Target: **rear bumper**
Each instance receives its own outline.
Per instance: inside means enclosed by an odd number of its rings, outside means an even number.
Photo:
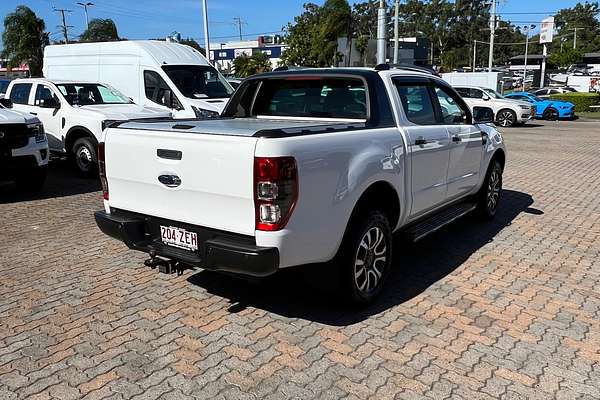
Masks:
[[[257,277],[263,277],[275,273],[279,267],[279,252],[277,248],[256,246],[251,238],[171,221],[165,221],[152,217],[126,212],[116,212],[108,214],[104,211],[99,211],[94,214],[96,222],[101,231],[107,235],[124,242],[130,249],[151,253],[208,270],[228,272],[238,274]],[[198,251],[185,250],[163,244],[156,233],[156,227],[162,224],[176,225],[198,234],[199,247]]]

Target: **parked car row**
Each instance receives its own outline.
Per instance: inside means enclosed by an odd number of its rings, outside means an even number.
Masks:
[[[47,46],[44,55],[44,78],[22,79],[11,81],[6,90],[5,97],[11,100],[15,110],[37,116],[44,125],[49,141],[50,151],[68,156],[83,176],[97,176],[98,148],[102,132],[111,123],[134,119],[181,118],[213,118],[219,115],[233,91],[232,87],[202,55],[191,47],[173,43],[154,41],[125,41],[106,43],[93,43]]]

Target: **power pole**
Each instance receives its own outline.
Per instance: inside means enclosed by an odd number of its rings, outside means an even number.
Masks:
[[[243,40],[242,31],[242,26],[243,22],[241,18],[242,17],[234,17],[233,19],[238,27],[239,31],[239,38],[241,42]]]
[[[210,64],[210,51],[209,32],[208,23],[207,4],[207,0],[203,0],[203,15],[204,29],[205,49],[206,59],[207,59]]]
[[[394,30],[394,59],[393,63],[398,64],[399,41],[399,0],[395,0],[395,9]]]
[[[62,31],[64,36],[65,42],[67,45],[69,43],[68,38],[68,29],[72,27],[73,26],[69,26],[66,24],[66,20],[65,13],[69,13],[73,11],[66,9],[58,9],[54,8],[53,11],[61,13],[62,21],[62,26],[58,26]]]
[[[473,56],[472,71],[470,72],[475,72],[476,64],[477,44],[477,40],[474,40],[473,52]]]
[[[377,64],[384,64],[386,61],[386,45],[387,47],[386,38],[386,7],[385,0],[380,0],[378,12],[377,42]]]
[[[490,42],[489,53],[488,68],[488,72],[492,72],[493,62],[493,53],[494,41],[496,25],[496,0],[492,0],[492,9],[490,17]]]
[[[94,3],[88,2],[85,3],[79,2],[76,3],[84,8],[86,24],[86,28],[89,28],[89,22],[88,11],[88,7],[94,6]]]
[[[574,36],[573,49],[576,49],[577,41],[577,30],[582,28],[571,28],[573,29],[569,29],[574,31]]]

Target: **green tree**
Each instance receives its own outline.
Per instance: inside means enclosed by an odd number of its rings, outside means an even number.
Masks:
[[[181,44],[187,45],[199,51],[202,55],[206,56],[206,52],[204,48],[200,46],[200,44],[195,40],[191,38],[186,38],[188,39],[182,39],[178,42]]]
[[[597,19],[600,14],[600,6],[597,1],[591,2],[579,3],[574,6],[575,7],[562,9],[555,15],[555,23],[558,33],[554,46],[560,46],[560,37],[566,35],[570,36],[570,42],[572,45],[574,38],[574,28],[577,28],[577,48],[584,52],[594,52],[600,50],[600,21]]]
[[[581,62],[583,58],[583,53],[578,49],[569,48],[565,48],[561,51],[553,52],[549,58],[549,62],[553,65],[563,68],[565,68],[573,64]]]
[[[25,6],[18,6],[14,12],[8,14],[4,20],[4,31],[2,35],[4,47],[2,53],[2,57],[8,59],[8,65],[11,69],[24,63],[28,64],[31,76],[41,76],[43,63],[43,50],[45,46],[49,44],[49,35],[45,30],[45,23],[40,17],[39,19],[32,10]]]
[[[282,64],[303,66],[324,67],[335,65],[340,60],[340,55],[337,49],[337,37],[349,37],[352,23],[351,10],[347,0],[327,0],[322,7],[312,3],[305,3],[303,13],[295,18],[293,23],[289,23],[283,28],[286,32],[285,41],[288,47],[282,56]]]
[[[366,58],[368,47],[369,39],[376,39],[378,4],[369,2],[368,2],[354,4],[351,17],[352,19],[352,36],[355,41],[357,49],[360,53],[363,65],[371,64],[377,62],[374,60],[367,60]]]
[[[271,71],[272,67],[269,58],[266,54],[261,51],[257,51],[251,56],[246,55],[242,55],[236,58],[233,62],[235,73],[237,77],[243,78],[259,73]]]
[[[80,42],[95,42],[116,41],[120,40],[118,34],[116,25],[112,19],[92,19],[89,23],[88,28],[84,31],[80,37]]]
[[[317,66],[318,63],[312,52],[312,48],[317,39],[316,31],[319,21],[321,8],[317,5],[313,3],[306,3],[304,6],[304,12],[300,15],[295,17],[293,23],[289,23],[283,28],[286,33],[285,38],[285,42],[288,46],[281,58],[281,64],[285,65],[308,66]]]
[[[337,51],[338,45],[338,38],[341,37],[351,38],[352,24],[352,17],[351,8],[346,0],[326,0],[321,10],[317,38],[317,42],[313,44],[311,51],[315,53],[319,66],[326,67],[335,65],[341,60],[341,54]]]

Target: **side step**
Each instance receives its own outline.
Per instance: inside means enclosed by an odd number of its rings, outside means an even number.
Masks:
[[[415,224],[408,228],[405,233],[408,239],[415,242],[436,231],[459,218],[472,211],[478,206],[474,203],[459,203],[435,214],[430,217]]]

